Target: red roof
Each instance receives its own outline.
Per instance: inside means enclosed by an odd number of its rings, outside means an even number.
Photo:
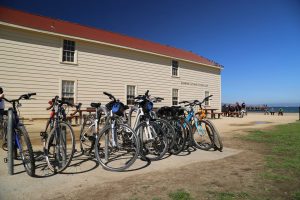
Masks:
[[[135,38],[102,30],[64,21],[41,16],[35,15],[20,11],[0,6],[0,21],[12,24],[31,28],[55,33],[78,37],[107,43],[131,48],[144,51],[163,55],[179,59],[182,59],[204,64],[220,67],[218,64],[205,58],[188,51],[183,50],[140,39]]]

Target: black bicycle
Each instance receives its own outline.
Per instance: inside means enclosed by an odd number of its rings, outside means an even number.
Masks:
[[[32,146],[29,137],[28,133],[24,125],[19,118],[19,112],[18,108],[21,107],[20,100],[29,100],[31,96],[36,95],[36,93],[29,93],[27,94],[21,95],[18,99],[10,100],[5,99],[5,101],[11,103],[13,107],[8,110],[7,128],[7,132],[5,132],[4,139],[7,144],[7,152],[8,156],[6,160],[5,160],[8,164],[8,172],[11,176],[14,172],[14,159],[21,159],[26,171],[29,176],[35,176],[35,161]]]
[[[67,120],[65,110],[63,106],[66,105],[66,106],[77,107],[75,112],[79,110],[81,104],[77,105],[72,104],[68,102],[62,100],[57,96],[52,100],[53,106],[52,111],[54,115],[50,123],[50,131],[49,135],[45,132],[41,132],[41,136],[44,143],[44,152],[47,164],[50,170],[56,173],[61,172],[66,169],[69,165],[73,157],[75,150],[75,139],[74,132],[70,124],[66,122]]]

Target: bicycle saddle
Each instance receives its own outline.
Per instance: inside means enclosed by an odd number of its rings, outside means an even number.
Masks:
[[[101,103],[91,103],[91,105],[90,103],[91,107],[95,108],[99,108],[101,105]]]

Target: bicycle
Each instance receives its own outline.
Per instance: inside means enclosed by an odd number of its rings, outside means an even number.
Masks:
[[[75,150],[75,139],[74,132],[70,124],[66,122],[67,120],[65,110],[62,105],[65,105],[73,107],[75,106],[76,110],[74,114],[80,109],[81,104],[75,105],[62,100],[61,101],[57,95],[52,101],[53,105],[52,108],[52,112],[54,115],[50,117],[50,133],[45,132],[41,132],[42,142],[43,142],[44,154],[48,167],[52,172],[58,173],[64,171],[69,165],[73,157]]]
[[[177,106],[167,107],[169,106],[165,106],[160,108],[157,112],[157,116],[168,121],[174,129],[175,133],[172,139],[173,139],[173,144],[170,148],[170,152],[175,155],[179,154],[184,148],[186,144],[187,136],[187,132],[185,128],[184,127],[184,110]]]
[[[35,161],[31,142],[27,131],[24,124],[21,121],[19,117],[19,112],[18,108],[21,107],[20,100],[29,100],[31,96],[37,95],[35,93],[22,94],[18,99],[9,100],[4,97],[4,100],[12,104],[12,108],[9,108],[7,115],[8,115],[7,124],[7,132],[4,132],[5,135],[3,137],[4,141],[6,141],[7,145],[7,152],[8,156],[5,160],[8,164],[8,172],[11,176],[14,172],[13,168],[14,166],[14,158],[16,159],[20,157],[25,168],[25,170],[28,175],[33,177],[35,174]]]
[[[140,144],[139,140],[134,130],[126,124],[122,122],[122,119],[125,115],[125,110],[129,108],[129,107],[125,105],[114,97],[113,95],[106,92],[104,92],[105,95],[108,96],[111,101],[105,105],[107,115],[105,118],[105,125],[96,136],[95,147],[95,152],[96,158],[101,165],[102,165],[104,169],[112,171],[123,171],[131,166],[136,160],[139,154]]]
[[[8,114],[6,110],[5,111],[4,110],[0,119],[0,132],[1,146],[4,151],[7,151],[7,144],[6,140],[7,130],[7,114]]]
[[[154,119],[150,114],[153,109],[153,103],[150,98],[148,89],[144,95],[140,95],[134,98],[136,106],[133,106],[129,112],[128,124],[131,125],[136,132],[140,139],[141,145],[141,150],[140,155],[142,159],[148,159],[152,161],[158,160],[162,158],[168,150],[168,142],[167,133],[163,132],[170,129],[163,129],[163,124],[169,123],[158,119]],[[134,125],[132,126],[131,123],[132,114],[134,111],[137,112],[136,119]]]
[[[222,151],[223,147],[223,145],[220,136],[215,127],[211,121],[203,118],[201,110],[202,110],[202,104],[206,101],[211,97],[214,95],[211,95],[205,98],[204,98],[202,102],[195,100],[192,102],[183,101],[178,103],[189,103],[183,106],[188,107],[188,109],[186,109],[187,113],[186,117],[185,118],[185,126],[188,126],[190,123],[189,138],[192,142],[193,145],[200,149],[204,150],[208,150],[212,148],[216,150]],[[195,106],[199,106],[200,111],[195,113]]]
[[[101,103],[91,103],[90,106],[95,109],[95,114],[91,114],[91,113],[85,117],[83,123],[81,127],[79,138],[80,144],[80,148],[83,155],[91,155],[93,150],[95,146],[96,136],[100,129],[100,120],[105,118],[109,115],[107,110],[106,107],[102,106],[101,107]],[[104,113],[104,117],[102,119],[102,113]]]

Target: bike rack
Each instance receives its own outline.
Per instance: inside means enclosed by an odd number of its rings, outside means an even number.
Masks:
[[[7,130],[7,146],[8,150],[7,155],[8,156],[6,160],[8,168],[8,173],[9,175],[13,175],[14,173],[14,160],[13,156],[14,152],[14,146],[13,125],[13,109],[11,108],[9,108],[8,113]]]

